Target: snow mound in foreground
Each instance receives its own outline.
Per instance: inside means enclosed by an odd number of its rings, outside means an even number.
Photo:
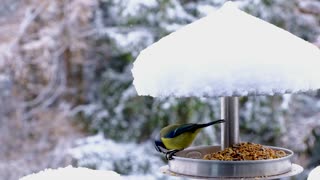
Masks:
[[[134,85],[139,95],[147,95],[155,97],[165,97],[169,96],[182,97],[188,97],[192,96],[199,97],[238,96],[255,95],[269,95],[289,93],[320,89],[320,73],[319,68],[320,50],[310,43],[290,33],[267,22],[250,15],[240,10],[229,1],[220,9],[166,36],[140,52],[135,62],[132,71],[134,78]]]
[[[69,166],[68,166],[64,168],[52,169],[47,169],[38,173],[34,174],[31,174],[24,177],[20,178],[20,180],[74,180],[107,180],[105,179],[119,180],[121,179],[120,175],[113,171],[93,170],[85,168],[79,167],[80,168],[76,168]]]
[[[307,180],[319,180],[320,178],[320,166],[317,167],[310,172]]]

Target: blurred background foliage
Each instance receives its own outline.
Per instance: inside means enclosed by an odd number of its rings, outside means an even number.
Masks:
[[[98,169],[114,170],[131,178],[145,178],[154,179],[165,178],[158,173],[158,168],[165,163],[162,157],[155,153],[150,140],[163,126],[173,123],[206,122],[220,117],[220,99],[174,98],[158,99],[138,96],[132,84],[133,78],[131,72],[132,64],[141,50],[171,32],[208,14],[221,6],[225,0],[110,0],[54,0],[50,1],[30,0],[3,0],[0,10],[0,99],[2,103],[0,110],[0,170],[1,178],[8,180],[46,168],[54,168],[70,164]],[[265,96],[240,97],[241,139],[246,141],[290,148],[296,152],[294,161],[310,169],[320,163],[320,92],[307,93],[269,97]],[[240,8],[251,14],[278,26],[320,47],[320,2],[316,0],[235,0]],[[194,145],[219,144],[221,131],[218,127],[206,128],[195,141]],[[306,172],[297,179],[304,179]]]

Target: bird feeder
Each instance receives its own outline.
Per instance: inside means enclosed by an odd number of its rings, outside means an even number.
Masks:
[[[221,127],[221,146],[205,146],[189,148],[176,154],[175,158],[169,161],[169,165],[165,167],[165,170],[182,176],[202,178],[230,178],[234,179],[262,177],[271,179],[296,175],[302,171],[302,167],[290,161],[293,154],[291,150],[279,147],[270,148],[284,150],[288,156],[279,159],[246,161],[227,161],[205,160],[200,159],[206,154],[215,152],[240,142],[239,131],[238,97],[254,95],[271,95],[302,92],[319,89],[320,85],[320,73],[318,64],[320,59],[320,52],[317,47],[305,41],[282,29],[239,10],[234,4],[228,2],[218,10],[172,33],[140,52],[135,62],[132,71],[134,78],[134,85],[139,95],[158,97],[221,97],[221,117],[227,121]]]

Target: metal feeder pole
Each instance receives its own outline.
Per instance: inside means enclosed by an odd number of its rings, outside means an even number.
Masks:
[[[221,118],[225,120],[225,123],[222,123],[221,128],[221,147],[222,151],[224,149],[240,142],[239,133],[239,101],[238,97],[222,97],[221,100]]]

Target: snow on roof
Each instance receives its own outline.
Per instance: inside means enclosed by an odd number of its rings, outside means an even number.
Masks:
[[[47,169],[36,174],[34,174],[28,175],[22,178],[19,179],[22,180],[74,180],[105,180],[107,179],[118,180],[122,179],[118,173],[112,171],[94,170],[89,169],[85,168],[76,168],[69,166],[68,167],[55,169]]]
[[[231,2],[227,2],[222,8],[168,35],[140,52],[135,62],[132,71],[134,78],[134,85],[139,95],[147,95],[157,97],[164,97],[168,96],[185,97],[193,96],[200,97],[212,97],[227,96],[266,95],[280,94],[314,90],[320,88],[320,73],[318,64],[320,64],[320,52],[317,47],[305,41],[282,29],[248,14],[238,9]]]

